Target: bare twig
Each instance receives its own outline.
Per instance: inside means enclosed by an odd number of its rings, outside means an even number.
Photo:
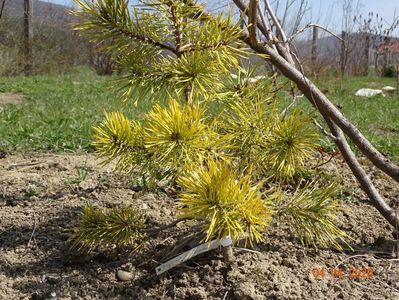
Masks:
[[[346,133],[362,151],[367,150],[365,153],[370,160],[393,178],[399,181],[399,168],[391,162],[384,158],[359,131],[354,125],[350,123],[316,86],[307,79],[304,74],[298,70],[291,64],[277,53],[276,53],[269,47],[265,46],[259,45],[249,45],[256,51],[269,55],[271,60],[280,70],[286,76],[295,82],[299,88],[322,115],[326,121],[332,133],[336,137],[335,141],[342,154],[345,161],[358,181],[361,187],[369,197],[370,201],[391,225],[395,227],[397,220],[395,212],[383,199],[357,160],[355,155],[349,145],[339,125],[344,129]],[[249,38],[243,37],[244,41],[249,42]],[[373,153],[368,153],[371,149],[373,149]]]
[[[265,19],[264,14],[262,14],[259,5],[258,8],[258,15],[260,19],[261,23],[265,29],[266,32],[264,33],[267,40],[268,41],[273,41],[274,38],[273,37],[272,32]],[[271,47],[276,51],[277,51],[276,46],[273,44],[271,44]]]
[[[258,251],[245,248],[238,247],[234,247],[235,250],[238,251],[248,252],[251,253],[260,254],[262,253]]]
[[[324,135],[335,141],[336,139],[336,137],[334,136],[323,127],[316,119],[312,119],[314,125],[319,128],[319,129],[323,134]]]
[[[33,163],[28,163],[14,164],[7,167],[8,170],[15,168],[24,167],[30,167],[42,164],[44,162],[31,162]]]
[[[328,33],[336,38],[342,42],[346,46],[345,40],[343,39],[339,36],[328,29],[318,24],[310,23],[304,27],[295,32],[288,40],[290,42],[291,42],[300,34],[306,30],[313,27],[316,27]]]
[[[271,6],[269,0],[264,0],[266,10],[271,18],[273,23],[276,27],[281,38],[283,43],[287,43],[288,41],[285,32],[282,27],[275,14],[274,11]]]
[[[299,98],[303,98],[304,97],[303,93],[302,95],[295,95],[293,96],[290,104],[281,112],[280,116],[283,118],[284,118],[289,110],[296,105],[297,101]]]
[[[334,151],[327,160],[313,167],[312,168],[312,169],[316,169],[322,166],[327,164],[334,159],[334,157],[338,155],[339,152],[335,151]]]
[[[37,227],[36,214],[34,209],[33,212],[33,218],[34,222],[33,229],[31,233],[31,235],[27,245],[27,247],[29,247],[31,243],[34,238],[35,232]]]

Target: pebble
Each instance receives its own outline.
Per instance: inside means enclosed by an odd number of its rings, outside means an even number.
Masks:
[[[365,244],[370,244],[368,245],[373,244],[374,244],[375,241],[373,237],[369,236],[364,236],[363,239]]]
[[[16,253],[20,253],[24,252],[24,248],[20,247],[19,248],[15,248],[14,252]]]
[[[118,270],[116,275],[119,280],[124,281],[129,281],[133,279],[133,274],[129,272],[122,270]]]

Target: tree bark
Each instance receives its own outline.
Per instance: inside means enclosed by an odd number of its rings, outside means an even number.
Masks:
[[[341,44],[340,65],[341,78],[343,78],[345,74],[346,65],[348,53],[347,52],[347,47],[345,47],[345,44],[347,40],[345,31],[342,31],[341,36],[341,37],[343,40],[343,42]]]
[[[233,263],[235,259],[234,255],[231,244],[230,246],[222,247],[222,252],[224,261],[228,266],[232,264]]]
[[[370,35],[367,31],[365,34],[365,39],[364,56],[364,70],[363,75],[366,76],[368,75],[369,71],[369,62],[370,44]]]
[[[313,75],[316,75],[317,71],[316,72],[317,54],[317,49],[318,33],[318,29],[317,27],[313,27],[312,43],[311,54],[311,61],[312,71]]]
[[[24,55],[24,64],[25,62],[24,71],[25,75],[28,76],[32,75],[33,63],[33,53],[32,49],[33,39],[32,14],[32,8],[33,4],[32,0],[24,0],[24,47],[23,51]]]

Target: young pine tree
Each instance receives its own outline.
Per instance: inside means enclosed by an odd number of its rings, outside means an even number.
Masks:
[[[144,119],[130,120],[119,112],[107,113],[103,122],[94,129],[94,143],[100,156],[107,162],[116,159],[118,169],[126,171],[134,170],[154,182],[162,180],[179,187],[180,193],[177,207],[182,217],[201,221],[204,241],[229,236],[237,243],[246,241],[250,244],[262,241],[273,218],[285,217],[304,244],[339,247],[346,235],[332,222],[339,208],[334,200],[334,189],[332,185],[324,187],[316,182],[304,184],[298,177],[306,168],[306,164],[320,139],[308,116],[297,110],[282,116],[280,100],[272,90],[271,79],[266,76],[253,77],[261,68],[254,65],[268,58],[252,54],[239,39],[241,34],[240,21],[227,14],[212,15],[205,13],[202,5],[190,0],[144,0],[141,5],[129,7],[127,0],[100,0],[90,1],[76,0],[80,9],[73,13],[82,20],[75,28],[87,34],[94,42],[109,41],[103,50],[112,54],[122,74],[116,82],[123,98],[136,106],[141,100],[151,103],[152,107]],[[85,235],[77,235],[74,241],[76,246],[79,241],[85,244]]]

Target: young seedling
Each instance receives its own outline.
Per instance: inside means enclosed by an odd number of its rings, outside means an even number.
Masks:
[[[299,193],[293,178],[305,170],[307,161],[320,141],[309,117],[298,111],[281,110],[280,98],[272,91],[272,84],[266,75],[254,78],[257,70],[253,62],[268,58],[249,51],[242,39],[243,31],[231,15],[212,15],[204,13],[203,6],[193,1],[179,0],[144,0],[142,4],[129,8],[127,0],[99,0],[92,2],[76,0],[80,9],[74,13],[83,20],[76,28],[85,32],[95,42],[111,41],[104,50],[114,54],[123,74],[118,80],[125,99],[136,104],[146,98],[153,107],[143,119],[133,121],[119,112],[107,113],[104,121],[95,128],[94,144],[98,153],[107,162],[117,159],[117,169],[129,172],[134,170],[154,181],[166,181],[180,191],[178,205],[181,217],[201,221],[200,231],[205,235],[204,244],[161,267],[160,272],[205,249],[205,245],[218,245],[228,236],[234,243],[244,242],[246,246],[261,242],[275,210],[277,216],[284,215],[292,222],[306,244],[336,245],[345,236],[333,222],[334,213],[338,208],[331,198],[331,194],[318,185],[311,186],[310,192]],[[232,245],[225,244],[222,255],[228,264],[233,258]],[[265,189],[285,191],[285,196],[281,198],[265,194]],[[268,177],[267,186],[262,182]],[[286,202],[280,199],[293,199]]]

